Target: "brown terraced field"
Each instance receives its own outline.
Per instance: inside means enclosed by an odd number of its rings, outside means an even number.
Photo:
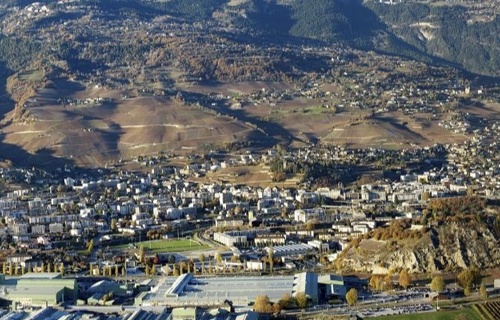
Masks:
[[[168,98],[142,97],[123,99],[116,99],[117,93],[109,92],[107,96],[114,96],[115,99],[100,106],[74,106],[58,103],[52,90],[41,92],[28,108],[32,121],[23,124],[13,123],[2,128],[4,147],[8,144],[18,146],[32,155],[47,152],[58,158],[70,158],[78,164],[86,166],[98,166],[112,160],[155,153],[166,150],[185,150],[210,145],[220,146],[235,141],[244,141],[251,136],[259,137],[260,133],[250,126],[240,121],[223,116],[215,116],[196,107],[186,106]],[[80,91],[73,94],[72,97],[83,97],[85,93]],[[87,91],[88,96],[104,96]],[[26,157],[21,151],[19,156]]]
[[[319,143],[359,147],[403,148],[464,141],[467,137],[463,134],[452,132],[438,125],[438,122],[450,116],[444,113],[433,116],[425,113],[408,116],[399,111],[370,113],[370,111],[350,108],[325,108],[319,99],[297,97],[274,104],[264,103],[245,105],[239,110],[233,110],[228,105],[199,107],[186,105],[173,98],[147,96],[139,97],[130,91],[108,90],[101,88],[85,88],[76,82],[67,81],[54,84],[52,88],[41,90],[27,102],[28,122],[8,122],[0,130],[3,140],[0,151],[19,163],[48,163],[66,159],[83,166],[100,166],[109,162],[141,155],[155,154],[161,151],[186,152],[202,152],[214,148],[224,147],[230,143],[252,141],[253,146],[269,147],[278,143],[298,147],[313,143]],[[210,92],[230,96],[236,94],[248,94],[262,87],[283,90],[289,87],[278,83],[251,83],[222,84],[211,86],[185,87],[192,92],[205,93]],[[495,117],[499,115],[497,104],[484,107],[469,106],[463,110],[477,116]],[[71,106],[65,99],[84,99],[99,97],[109,99],[101,105],[84,104]]]

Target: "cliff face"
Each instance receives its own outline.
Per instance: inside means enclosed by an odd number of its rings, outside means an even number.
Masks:
[[[498,244],[499,240],[485,224],[478,224],[473,227],[469,224],[449,223],[431,229],[418,239],[391,240],[381,241],[370,239],[363,240],[357,245],[347,249],[339,259],[343,270],[347,272],[359,272],[380,273],[389,268],[398,269],[406,269],[414,273],[422,273],[446,270],[453,271],[469,267],[475,265],[482,269],[496,267],[500,264],[500,248]]]

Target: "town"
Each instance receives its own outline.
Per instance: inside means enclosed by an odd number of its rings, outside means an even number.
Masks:
[[[363,316],[433,311],[431,290],[422,279],[402,283],[398,273],[439,275],[468,269],[470,264],[457,261],[454,270],[441,270],[438,264],[391,265],[381,262],[351,270],[368,276],[362,277],[340,275],[344,270],[338,257],[352,242],[373,232],[401,222],[412,232],[426,232],[438,221],[432,218],[433,201],[441,199],[477,199],[479,208],[486,200],[494,206],[498,198],[500,165],[497,161],[498,145],[486,143],[497,132],[494,122],[468,142],[460,145],[444,145],[401,151],[378,149],[349,149],[341,147],[312,147],[296,150],[287,150],[278,146],[261,154],[245,152],[238,155],[219,150],[206,155],[182,156],[158,155],[134,159],[122,168],[86,170],[65,167],[50,172],[40,169],[5,168],[0,171],[5,192],[0,201],[2,216],[3,281],[1,298],[12,303],[14,315],[42,308],[33,319],[41,319],[62,306],[64,310],[86,310],[110,313],[159,312],[166,318],[181,319],[187,315],[210,319],[205,310],[221,307],[229,312],[271,312],[276,314],[297,308],[312,313],[333,311],[342,316],[357,312]],[[231,183],[227,179],[237,179],[241,172],[266,169],[270,187],[261,187],[254,183]],[[453,281],[436,292],[440,297],[446,288],[455,299],[471,288],[459,286],[460,281]],[[361,308],[354,310],[344,304],[355,305],[346,297],[350,289],[356,289]],[[395,296],[382,292],[417,284],[423,287],[417,291],[405,291]],[[490,251],[490,261],[476,261],[483,267],[494,266],[500,254],[498,249]],[[483,294],[498,295],[498,281],[490,280]],[[336,187],[325,187],[321,172],[338,181]],[[395,303],[407,299],[412,304],[374,308],[373,304]],[[380,164],[389,160],[395,165],[380,171]],[[182,160],[189,164],[179,167],[171,164]],[[387,277],[377,285],[375,276]],[[492,225],[500,226],[498,214]],[[256,302],[265,295],[267,303]],[[126,170],[127,165],[138,168]],[[489,161],[482,161],[487,153]]]
[[[0,214],[0,319],[365,319],[500,319],[500,88],[498,84],[498,60],[489,42],[498,24],[498,1],[420,1],[352,1],[353,8],[334,0],[309,5],[307,1],[182,1],[61,0],[36,2],[11,0],[0,3]],[[329,8],[325,18],[315,25],[319,8]],[[463,51],[456,37],[474,47]],[[370,29],[354,18],[360,11]]]

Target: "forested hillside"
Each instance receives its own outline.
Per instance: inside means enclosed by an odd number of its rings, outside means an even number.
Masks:
[[[459,6],[439,6],[416,3],[403,3],[391,5],[375,2],[328,0],[291,0],[287,1],[247,0],[236,6],[244,15],[238,17],[235,22],[238,26],[251,28],[269,34],[280,34],[284,36],[291,36],[297,39],[309,39],[330,42],[342,41],[361,49],[374,50],[430,62],[433,61],[462,67],[472,72],[496,76],[500,75],[500,38],[498,34],[500,30],[500,20],[498,16],[490,20],[476,19],[471,8]],[[491,17],[495,16],[492,12]]]
[[[382,3],[378,1],[304,0],[176,0],[167,1],[121,0],[81,0],[90,7],[96,7],[104,12],[125,15],[139,15],[152,19],[164,15],[184,20],[188,23],[199,22],[222,26],[231,26],[240,32],[239,36],[245,35],[252,36],[253,41],[300,41],[307,40],[322,41],[327,43],[342,42],[360,49],[374,50],[430,62],[439,62],[462,67],[471,72],[495,76],[500,76],[500,19],[495,12],[481,11],[479,16],[475,7],[455,5],[451,6],[405,2],[392,5]],[[7,7],[14,6],[22,7],[36,1],[28,0],[10,0],[2,4]],[[38,23],[52,23],[56,20],[67,21],[68,17],[56,16],[47,20],[42,19]],[[28,59],[29,51],[22,50],[16,59]],[[40,3],[52,3],[47,0]]]
[[[387,29],[415,48],[429,54],[460,65],[469,71],[499,76],[500,72],[500,39],[498,35],[500,31],[500,17],[491,13],[491,20],[474,18],[466,7],[458,6],[430,6],[422,4],[409,4],[387,5],[372,2],[368,4],[369,8],[378,15],[383,22],[387,24]]]

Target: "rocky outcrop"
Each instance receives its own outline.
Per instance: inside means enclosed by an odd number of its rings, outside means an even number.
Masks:
[[[500,266],[500,250],[498,240],[485,224],[478,224],[474,225],[457,223],[449,223],[431,229],[419,239],[397,240],[376,241],[377,246],[373,245],[375,240],[370,239],[362,240],[357,246],[349,248],[340,256],[343,271],[367,272],[372,273],[381,268],[400,270],[405,268],[414,273],[421,273],[447,270],[452,271],[458,270],[472,266],[477,266],[482,269]]]

